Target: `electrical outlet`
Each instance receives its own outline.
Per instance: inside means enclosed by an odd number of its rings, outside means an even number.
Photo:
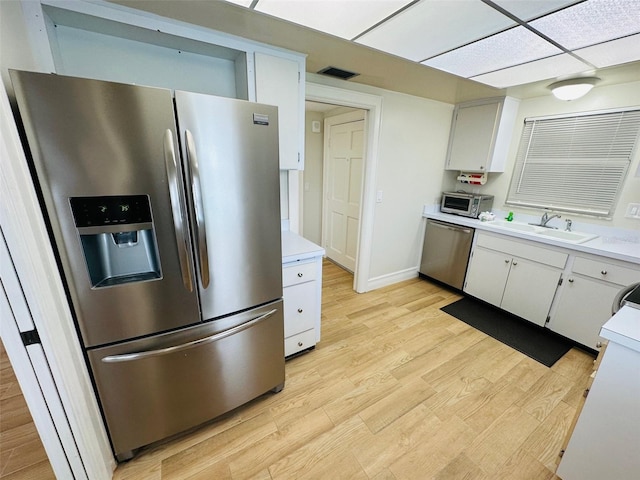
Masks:
[[[629,203],[626,210],[625,217],[629,218],[640,219],[640,203]]]

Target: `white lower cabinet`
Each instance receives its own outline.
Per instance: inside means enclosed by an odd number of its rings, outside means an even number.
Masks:
[[[508,280],[505,289],[501,306],[504,310],[531,321],[541,326],[545,325],[562,271],[558,269],[527,260],[514,257],[512,261]]]
[[[318,257],[303,261],[298,261],[283,265],[284,326],[285,346],[285,357],[315,347],[320,335],[320,315],[322,264],[322,257]]]
[[[608,259],[597,257],[576,256],[570,271],[565,280],[559,292],[557,301],[548,326],[551,330],[570,338],[588,347],[595,349],[601,340],[599,333],[601,328],[612,315],[612,303],[617,293],[624,287],[633,283],[640,282],[640,267],[637,269],[615,263]]]
[[[478,232],[470,260],[465,281],[464,292],[541,326],[545,325],[563,269],[568,258],[568,254],[541,247],[526,241],[513,241],[508,239]]]

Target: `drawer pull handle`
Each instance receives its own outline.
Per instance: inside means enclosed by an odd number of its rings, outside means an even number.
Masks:
[[[301,347],[303,346],[303,343],[302,342],[298,342],[298,346]]]
[[[606,275],[607,273],[607,271],[606,270],[602,270],[601,273],[602,275]]]
[[[568,281],[569,283],[573,283],[574,281],[574,279],[573,278],[569,278]]]
[[[162,348],[155,350],[150,350],[132,353],[128,353],[112,355],[102,358],[101,361],[105,363],[112,363],[125,362],[172,354],[218,341],[248,329],[270,317],[278,311],[274,309],[245,323],[206,337],[190,341],[179,345]]]
[[[302,278],[303,277],[303,273],[299,273],[296,275],[300,278]]]
[[[302,313],[303,311],[303,309],[302,308],[298,308],[298,313]]]

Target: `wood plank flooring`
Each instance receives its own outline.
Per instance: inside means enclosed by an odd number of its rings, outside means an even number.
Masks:
[[[34,424],[2,342],[0,340],[0,480],[41,480],[56,479],[39,436]]]
[[[556,459],[592,367],[593,356],[574,348],[550,369],[440,311],[440,307],[459,299],[459,295],[423,280],[415,279],[364,294],[355,294],[352,289],[353,276],[325,261],[323,279],[322,339],[315,350],[286,362],[286,386],[280,394],[269,393],[208,424],[142,449],[134,459],[116,468],[115,480],[225,479],[281,480],[330,479],[544,480],[553,479]]]

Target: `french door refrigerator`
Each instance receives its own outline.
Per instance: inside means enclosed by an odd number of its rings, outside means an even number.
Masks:
[[[284,386],[284,369],[277,108],[255,103],[200,94],[32,72],[12,71],[11,76],[32,162],[33,171],[83,347],[115,455],[120,461],[131,457],[139,447],[207,421],[271,390],[277,392]]]

